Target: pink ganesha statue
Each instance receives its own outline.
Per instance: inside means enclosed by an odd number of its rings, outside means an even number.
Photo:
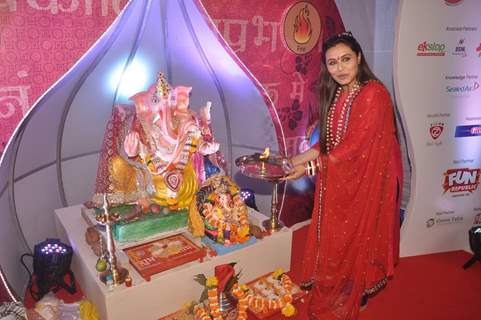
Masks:
[[[170,211],[189,207],[199,187],[212,171],[224,173],[225,166],[218,144],[213,137],[210,125],[210,103],[202,107],[198,117],[189,107],[189,95],[191,87],[179,86],[172,88],[167,82],[163,75],[159,74],[158,81],[146,91],[137,94],[130,98],[135,104],[135,110],[129,105],[118,105],[114,108],[112,118],[107,127],[100,160],[93,203],[98,208],[102,205],[102,195],[106,193],[110,205],[130,204],[134,203],[140,205],[145,212],[154,206],[168,208]]]

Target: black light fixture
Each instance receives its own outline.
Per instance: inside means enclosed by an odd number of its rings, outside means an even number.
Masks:
[[[253,190],[248,188],[244,188],[240,190],[240,196],[241,198],[247,206],[257,211],[259,211],[256,205],[255,198],[255,194]]]
[[[476,225],[478,226],[473,226],[469,231],[469,241],[470,247],[473,253],[473,255],[463,266],[464,270],[471,266],[477,261],[481,263],[481,225]]]
[[[29,287],[32,297],[37,301],[50,291],[56,292],[60,289],[64,289],[71,294],[76,293],[75,281],[73,273],[70,269],[73,251],[71,247],[63,243],[58,239],[48,239],[34,246],[33,263],[33,270],[34,276],[30,280]]]

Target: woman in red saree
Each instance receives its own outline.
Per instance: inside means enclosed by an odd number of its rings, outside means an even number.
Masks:
[[[309,319],[357,319],[361,302],[385,286],[389,277],[393,275],[394,265],[398,257],[399,237],[399,188],[402,174],[400,153],[390,95],[369,69],[360,46],[349,31],[328,39],[323,46],[323,69],[321,73],[320,94],[321,105],[320,114],[320,134],[319,143],[303,153],[292,158],[293,169],[286,179],[295,179],[305,174],[312,175],[317,173],[315,203],[305,251],[303,269],[304,285],[312,290],[309,311]]]

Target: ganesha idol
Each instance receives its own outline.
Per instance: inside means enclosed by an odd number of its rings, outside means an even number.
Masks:
[[[227,176],[220,174],[214,174],[205,181],[196,195],[195,204],[191,206],[191,210],[199,213],[202,217],[204,221],[205,231],[205,235],[216,243],[225,246],[229,246],[235,244],[242,244],[250,239],[250,224],[248,218],[248,209],[241,197],[239,188],[235,182]]]
[[[109,205],[137,204],[144,212],[155,211],[151,208],[160,208],[172,212],[177,210],[188,209],[200,185],[210,174],[223,172],[225,167],[222,156],[219,151],[219,145],[213,137],[210,125],[210,103],[200,109],[198,116],[189,107],[189,95],[192,87],[181,86],[171,87],[160,73],[157,82],[146,91],[137,94],[130,98],[136,106],[118,105],[114,108],[112,118],[107,127],[104,139],[97,177],[95,194],[92,200],[95,207],[102,206],[102,196],[106,193]]]

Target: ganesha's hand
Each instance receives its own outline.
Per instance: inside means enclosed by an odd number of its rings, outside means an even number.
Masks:
[[[136,132],[129,132],[126,137],[124,141],[124,149],[128,157],[134,157],[138,155],[140,150],[140,141],[139,134]]]
[[[219,150],[220,146],[221,145],[217,142],[205,142],[201,144],[200,144],[198,149],[200,154],[205,155],[210,155],[215,153]]]
[[[211,107],[211,103],[212,102],[208,101],[205,106],[201,107],[199,115],[200,115],[201,120],[207,124],[210,124],[211,120],[211,111],[210,113]]]

